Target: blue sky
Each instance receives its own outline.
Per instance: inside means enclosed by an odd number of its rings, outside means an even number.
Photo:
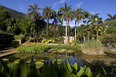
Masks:
[[[116,14],[116,0],[0,0],[0,5],[2,5],[15,10],[20,12],[27,13],[28,13],[28,9],[30,4],[33,5],[34,3],[39,4],[39,7],[42,8],[44,8],[47,4],[47,6],[51,6],[53,9],[57,11],[60,7],[64,7],[64,5],[66,2],[69,7],[71,4],[72,8],[72,9],[76,9],[78,7],[76,6],[81,7],[85,10],[87,10],[92,14],[100,13],[99,17],[102,17],[104,21],[107,17],[107,13],[109,13],[113,15]],[[71,27],[75,26],[74,25],[74,21],[70,22]],[[41,11],[38,12],[42,13],[42,9]],[[65,21],[64,24],[65,26]]]

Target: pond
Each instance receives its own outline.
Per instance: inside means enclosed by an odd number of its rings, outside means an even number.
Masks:
[[[114,58],[113,58],[103,55],[98,56],[97,54],[97,56],[93,55],[95,56],[90,55],[92,56],[88,55],[79,55],[78,53],[74,54],[76,53],[71,54],[73,53],[67,55],[63,53],[35,53],[37,54],[33,53],[15,53],[15,54],[1,58],[9,65],[7,66],[11,66],[15,64],[19,63],[20,59],[25,59],[27,63],[30,63],[31,61],[32,55],[33,57],[33,59],[35,63],[37,68],[39,68],[43,66],[44,62],[48,62],[50,64],[52,60],[52,62],[53,64],[56,60],[57,58],[58,64],[61,64],[63,60],[65,62],[67,60],[68,60],[70,64],[74,64],[76,61],[78,64],[78,66],[82,66],[86,65],[90,67],[92,70],[92,71],[96,71],[100,70],[102,66],[108,71],[111,72],[111,69],[115,67],[116,67],[116,59]]]

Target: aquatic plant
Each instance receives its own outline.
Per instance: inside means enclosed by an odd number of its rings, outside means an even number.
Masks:
[[[86,54],[96,55],[99,54],[104,54],[102,43],[99,41],[98,42],[94,40],[91,40],[84,42],[82,48],[82,52]]]
[[[103,67],[101,68],[103,69],[96,74],[94,76],[90,68],[86,66],[86,65],[82,67],[78,67],[77,63],[76,62],[73,66],[71,63],[71,66],[67,60],[66,61],[65,63],[64,60],[60,66],[59,66],[57,62],[57,59],[54,63],[54,64],[51,62],[50,66],[48,62],[46,63],[44,63],[44,66],[42,68],[36,69],[36,66],[40,66],[43,65],[43,63],[39,62],[41,63],[34,63],[34,61],[29,64],[26,63],[25,60],[19,60],[21,61],[17,64],[13,64],[12,66],[13,66],[12,68],[5,64],[6,63],[2,60],[0,60],[0,77],[93,77],[91,76],[96,77],[108,77],[115,76],[114,71],[113,71],[112,75],[111,73],[107,73],[105,69]]]

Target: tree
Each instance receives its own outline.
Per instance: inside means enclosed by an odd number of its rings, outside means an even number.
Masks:
[[[49,20],[53,14],[54,12],[53,8],[52,10],[51,7],[46,6],[46,8],[43,8],[43,18],[46,18],[47,19],[47,23],[46,34],[48,39],[48,30],[49,32],[48,28]]]
[[[37,21],[40,14],[39,12],[38,14],[38,10],[41,10],[41,8],[38,8],[38,4],[33,3],[35,4],[32,6],[33,5],[29,5],[30,8],[27,10],[29,11],[31,16],[31,20],[33,21],[35,25],[37,25]],[[33,26],[33,37],[35,37],[35,26]]]
[[[108,14],[106,15],[110,18],[108,18],[104,21],[111,21],[111,22],[116,19],[116,14],[114,15]]]
[[[75,9],[76,15],[74,16],[76,16],[78,23],[78,27],[79,25],[79,21],[80,23],[81,19],[85,17],[83,12],[81,11],[84,9],[77,7],[76,11]],[[77,31],[78,31],[78,30],[77,29]]]
[[[5,21],[9,18],[11,17],[7,11],[2,8],[4,7],[0,6],[0,29],[2,30],[6,30]]]
[[[59,9],[60,12],[64,12],[62,14],[62,18],[64,18],[66,22],[66,33],[65,31],[66,42],[64,43],[68,44],[68,42],[67,31],[68,19],[68,15],[70,12],[72,8],[71,6],[67,6],[66,2],[65,5],[64,9],[63,7]]]

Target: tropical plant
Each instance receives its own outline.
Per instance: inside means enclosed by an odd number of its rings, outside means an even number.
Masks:
[[[60,8],[59,11],[59,12],[63,12],[62,17],[63,18],[66,20],[66,30],[65,34],[66,40],[66,44],[68,44],[68,42],[67,31],[68,19],[68,14],[71,12],[69,11],[73,8],[71,6],[67,6],[66,2],[65,5],[65,7],[64,8]]]
[[[93,74],[93,73],[90,68],[86,66],[86,65],[82,67],[78,67],[77,63],[76,62],[73,66],[71,63],[71,66],[67,60],[66,59],[65,64],[63,60],[62,63],[59,67],[57,59],[54,63],[53,65],[52,61],[50,65],[47,60],[46,64],[45,62],[43,68],[37,69],[36,70],[36,65],[38,63],[35,63],[32,57],[31,62],[30,64],[27,64],[25,60],[20,60],[20,62],[18,64],[6,65],[4,61],[2,60],[0,60],[1,67],[0,70],[0,76],[3,77],[90,77],[94,76],[98,77],[108,77],[115,76],[115,74],[107,73],[105,69],[102,67],[101,71],[103,71],[98,73],[94,75]]]
[[[85,54],[91,55],[104,54],[103,47],[102,43],[100,41],[98,42],[94,40],[88,40],[90,41],[85,41],[83,44],[82,48],[82,52]]]
[[[46,6],[46,8],[43,8],[43,18],[46,18],[47,19],[47,23],[46,34],[48,39],[48,29],[49,25],[47,24],[49,24],[49,20],[52,16],[54,12],[55,11],[51,8],[53,7],[50,7]]]
[[[34,53],[47,52],[48,51],[50,47],[46,45],[25,45],[23,46],[19,46],[17,49],[18,53],[19,52],[25,53],[24,52],[30,53]]]
[[[77,8],[75,11],[76,16],[75,14],[78,24],[79,27],[79,22],[81,22],[81,19],[85,17],[83,11],[82,13],[83,9],[78,7]],[[77,31],[78,33],[78,29],[77,27]]]
[[[29,5],[30,8],[28,10],[29,13],[30,11],[31,19],[35,24],[36,25],[37,25],[37,21],[39,16],[40,16],[40,13],[37,11],[42,9],[40,8],[38,8],[38,4],[33,3],[35,4],[32,6],[33,5]],[[35,26],[33,26],[33,37],[35,37]]]
[[[115,20],[116,18],[116,14],[114,15],[108,14],[106,15],[110,18],[108,18],[104,21],[110,21],[111,22]]]

